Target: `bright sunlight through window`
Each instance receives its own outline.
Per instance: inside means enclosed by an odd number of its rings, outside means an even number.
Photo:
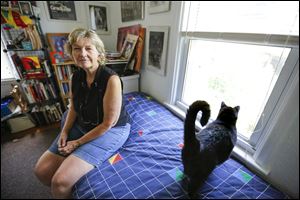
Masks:
[[[290,51],[287,47],[284,52],[282,47],[261,46],[220,42],[215,42],[199,40],[190,40],[190,46],[185,79],[182,98],[183,102],[189,105],[196,99],[202,99],[208,101],[211,107],[211,118],[216,119],[222,101],[231,106],[241,106],[237,128],[240,133],[248,139],[254,130],[274,86]]]

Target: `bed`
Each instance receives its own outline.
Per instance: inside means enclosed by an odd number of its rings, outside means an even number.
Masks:
[[[183,144],[183,121],[173,114],[149,95],[143,93],[135,92],[125,95],[125,104],[131,119],[131,130],[130,135],[124,146],[120,149],[109,159],[102,164],[85,175],[76,183],[73,189],[73,197],[79,199],[113,199],[143,199],[188,198],[186,190],[183,183],[183,167],[181,161],[181,151]],[[218,198],[232,198],[237,199],[252,198],[268,198],[281,199],[289,198],[286,194],[282,193],[250,171],[242,164],[233,158],[231,158],[224,163],[216,168],[205,183],[199,190],[199,194],[201,198],[211,199]]]

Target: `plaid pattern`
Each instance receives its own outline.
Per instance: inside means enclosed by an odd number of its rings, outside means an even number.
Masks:
[[[114,198],[121,199],[176,198],[188,198],[183,179],[183,168],[181,160],[181,152],[183,140],[183,122],[151,97],[143,93],[134,92],[125,95],[126,107],[131,118],[131,130],[129,138],[122,148],[113,156],[98,167],[94,169],[80,179],[75,185],[73,189],[73,194],[74,198],[84,199],[89,198],[109,199]],[[209,177],[205,183],[199,190],[199,194],[201,198],[211,199],[218,198],[288,198],[288,196],[280,192],[253,173],[236,160],[231,158],[224,163],[216,168]]]

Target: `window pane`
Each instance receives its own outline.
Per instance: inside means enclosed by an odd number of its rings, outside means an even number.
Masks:
[[[192,1],[191,5],[187,4],[185,10],[189,13],[185,16],[187,24],[183,26],[183,31],[193,31],[216,32],[226,32],[249,33],[276,34],[289,35],[299,35],[299,1],[244,1],[240,2],[236,1],[225,1],[221,2],[215,1]]]
[[[10,62],[6,53],[3,52],[3,48],[2,43],[1,41],[1,80],[10,79],[15,78],[12,71]]]
[[[183,102],[189,105],[196,100],[205,100],[211,105],[211,117],[215,120],[223,100],[228,106],[241,106],[239,114],[239,119],[237,125],[238,132],[249,138],[254,130],[257,122],[275,84],[290,51],[290,49],[278,47],[252,45],[196,40],[191,40],[190,44],[182,98]]]

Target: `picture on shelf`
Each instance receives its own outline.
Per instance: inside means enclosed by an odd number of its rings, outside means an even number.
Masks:
[[[34,15],[31,3],[30,1],[18,1],[20,11],[22,15],[26,15],[30,16]]]
[[[25,70],[26,71],[36,71],[36,70],[41,68],[40,61],[39,63],[39,58],[36,56],[25,56],[27,57],[22,57],[22,63]]]
[[[65,61],[65,60],[63,52],[59,51],[60,52],[55,51],[51,51],[50,54],[50,59],[52,64],[57,64],[66,62]]]
[[[45,72],[44,71],[41,67],[39,60],[40,59],[36,56],[26,56],[21,58],[23,67],[24,68],[23,77],[23,78],[28,79],[36,79],[45,78],[46,76]]]
[[[111,57],[107,56],[108,61],[129,61],[135,48],[139,36],[137,35],[127,34],[126,38],[123,45],[121,52],[120,57]]]
[[[62,55],[62,58],[59,58],[60,63],[61,62],[64,62],[71,61],[71,58],[67,55],[65,53],[64,46],[68,39],[68,37],[69,33],[48,33],[46,34],[50,48],[50,51],[55,52],[63,52],[59,54]]]
[[[140,29],[141,29],[141,25],[139,24],[130,26],[124,27],[122,27],[118,28],[117,46],[117,51],[121,52],[124,42],[126,38],[127,34],[139,35]]]

